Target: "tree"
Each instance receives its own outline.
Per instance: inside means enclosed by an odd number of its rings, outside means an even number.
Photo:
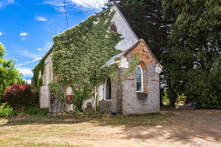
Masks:
[[[9,59],[8,62],[5,58],[5,50],[4,46],[0,43],[0,98],[2,94],[6,88],[8,86],[12,85],[14,83],[22,83],[21,75],[17,69],[15,69],[15,61],[12,60],[14,59]]]
[[[169,34],[169,24],[172,22],[169,20],[163,20],[163,14],[162,0],[114,0],[110,0],[109,5],[109,6],[114,3],[117,2],[117,4],[123,14],[135,32],[138,37],[144,39],[158,60],[162,63],[162,59],[161,57],[162,53],[164,50],[166,48]],[[162,79],[163,75],[163,71],[161,75],[161,79],[160,81],[162,85],[165,81]],[[162,88],[161,90],[161,106],[162,104],[162,96],[164,92]]]
[[[174,1],[170,0],[163,0],[164,15],[164,19],[172,22],[170,33],[170,39],[168,48],[165,50],[163,58],[164,64],[163,64],[166,70],[165,77],[170,90],[174,94],[183,94],[187,96],[187,100],[194,100],[198,107],[205,108],[221,108],[221,88],[219,83],[221,82],[220,72],[221,60],[221,1],[201,0],[203,1],[187,0],[186,1],[178,0]]]

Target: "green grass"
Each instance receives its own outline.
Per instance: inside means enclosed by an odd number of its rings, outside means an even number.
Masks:
[[[108,115],[95,114],[96,118],[93,114],[75,117],[73,116],[68,116],[50,117],[46,115],[44,110],[42,114],[34,115],[21,119],[13,119],[8,121],[8,122],[4,120],[0,120],[0,146],[21,146],[40,147],[47,146],[51,147],[51,146],[55,147],[66,146],[68,147],[74,145],[69,139],[69,142],[66,142],[63,140],[69,138],[66,136],[76,137],[74,136],[86,137],[91,138],[90,130],[97,126],[107,126],[108,128],[115,127],[129,127],[146,126],[150,126],[163,125],[166,121],[168,117],[169,119],[171,115],[170,113],[162,114],[152,114],[132,116],[117,115],[115,117]],[[54,142],[50,140],[56,138]]]

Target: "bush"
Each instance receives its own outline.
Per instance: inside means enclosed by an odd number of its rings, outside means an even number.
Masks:
[[[39,87],[35,88],[33,90],[33,97],[32,106],[35,107],[39,107]]]
[[[2,103],[0,106],[0,117],[11,117],[9,116],[13,115],[13,108],[10,107],[6,105],[8,103]]]
[[[170,105],[170,101],[168,97],[168,94],[166,89],[164,89],[164,95],[162,97],[162,101],[163,105],[167,105],[166,106]]]
[[[22,84],[14,84],[11,86],[7,87],[3,94],[3,101],[5,102],[12,107],[17,110],[23,110],[28,107],[32,107],[32,106],[36,105],[36,103],[33,97],[33,94],[31,86],[26,84],[20,85]]]
[[[39,111],[39,109],[34,107],[32,107],[28,108],[25,112],[27,114],[33,115],[37,115]]]

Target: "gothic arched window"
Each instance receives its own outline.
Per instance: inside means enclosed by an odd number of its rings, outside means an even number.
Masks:
[[[111,100],[112,99],[111,92],[111,81],[109,77],[106,81],[104,87],[105,85],[104,90],[104,99],[107,100]]]
[[[143,73],[142,69],[140,65],[139,64],[136,70],[136,76],[137,88],[137,92],[143,92]]]

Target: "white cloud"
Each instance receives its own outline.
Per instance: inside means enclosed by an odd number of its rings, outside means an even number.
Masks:
[[[8,3],[14,3],[14,0],[8,0]]]
[[[96,10],[100,10],[106,5],[104,4],[108,2],[108,0],[66,0],[66,5],[67,11],[70,11],[74,9],[73,5],[77,6],[77,7],[82,9],[85,10],[90,10],[94,9]],[[52,6],[58,11],[60,12],[64,12],[64,5],[63,1],[59,0],[44,0],[44,4],[48,4]]]
[[[13,50],[13,52],[17,52],[20,56],[23,56],[27,58],[31,58],[31,60],[36,60],[42,57],[44,54],[40,54],[35,52],[34,53],[29,50],[24,46],[20,46],[15,49],[17,50]]]
[[[35,19],[39,21],[46,21],[48,20],[44,17],[40,16],[36,16]]]
[[[34,76],[33,75],[33,74],[30,68],[17,68],[19,72],[23,74],[23,76],[30,77]]]
[[[38,51],[43,52],[50,50],[47,48],[37,48]]]
[[[0,8],[6,7],[5,6],[10,4],[14,4],[14,0],[1,0],[0,4]]]
[[[50,49],[52,47],[53,43],[49,41],[46,41],[46,43],[44,47],[48,49]]]
[[[15,67],[18,67],[26,65],[30,63],[31,63],[41,60],[43,58],[37,58],[37,59],[30,61],[26,62],[26,63],[19,64]]]
[[[52,47],[53,43],[49,41],[46,41],[46,42],[43,48],[37,48],[38,51],[43,52],[47,51]]]
[[[0,36],[3,35],[1,31],[0,33]]]
[[[21,31],[20,36],[28,36],[28,33]]]
[[[63,1],[59,0],[44,0],[44,4],[49,4],[50,5],[59,12],[64,12],[64,5]],[[66,5],[69,5],[69,2],[67,2]]]
[[[102,8],[105,4],[106,2],[107,4],[108,0],[70,0],[70,1],[78,6],[79,6],[90,9],[98,9],[98,10],[102,9]]]
[[[24,83],[31,84],[31,80],[27,79],[22,79],[26,82]]]

